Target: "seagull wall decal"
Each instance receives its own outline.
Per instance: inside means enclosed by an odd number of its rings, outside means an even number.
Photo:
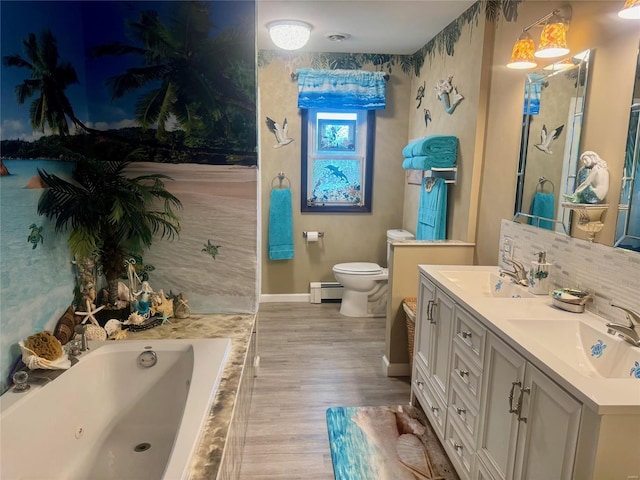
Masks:
[[[294,140],[288,136],[288,125],[286,117],[281,125],[270,118],[266,116],[266,123],[269,130],[275,135],[277,143],[272,147],[277,148],[281,148],[291,143]]]
[[[553,154],[550,148],[553,141],[559,137],[563,130],[564,124],[557,127],[553,130],[547,133],[546,125],[543,124],[541,132],[541,140],[539,144],[535,144],[535,147],[547,154]]]

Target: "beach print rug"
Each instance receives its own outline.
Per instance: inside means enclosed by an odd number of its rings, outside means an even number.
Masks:
[[[328,430],[335,480],[460,480],[425,416],[420,410],[409,405],[396,406],[366,407],[331,407],[326,412]]]

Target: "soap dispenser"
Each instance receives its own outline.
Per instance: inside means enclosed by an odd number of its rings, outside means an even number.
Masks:
[[[552,264],[547,262],[546,257],[546,252],[542,251],[535,253],[537,260],[532,261],[528,281],[529,285],[528,290],[532,293],[538,295],[547,295],[550,290],[550,269]]]

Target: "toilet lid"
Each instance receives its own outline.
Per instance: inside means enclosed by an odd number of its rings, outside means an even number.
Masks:
[[[351,263],[344,263],[338,264],[333,267],[333,270],[338,272],[354,274],[366,275],[377,274],[382,273],[382,267],[375,263],[359,262],[353,262]]]

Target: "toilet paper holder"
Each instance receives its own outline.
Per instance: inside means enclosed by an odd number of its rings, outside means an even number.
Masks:
[[[324,232],[319,231],[318,234],[318,238],[323,238],[324,236]],[[302,233],[304,238],[307,238],[308,233],[307,231],[303,231]]]

